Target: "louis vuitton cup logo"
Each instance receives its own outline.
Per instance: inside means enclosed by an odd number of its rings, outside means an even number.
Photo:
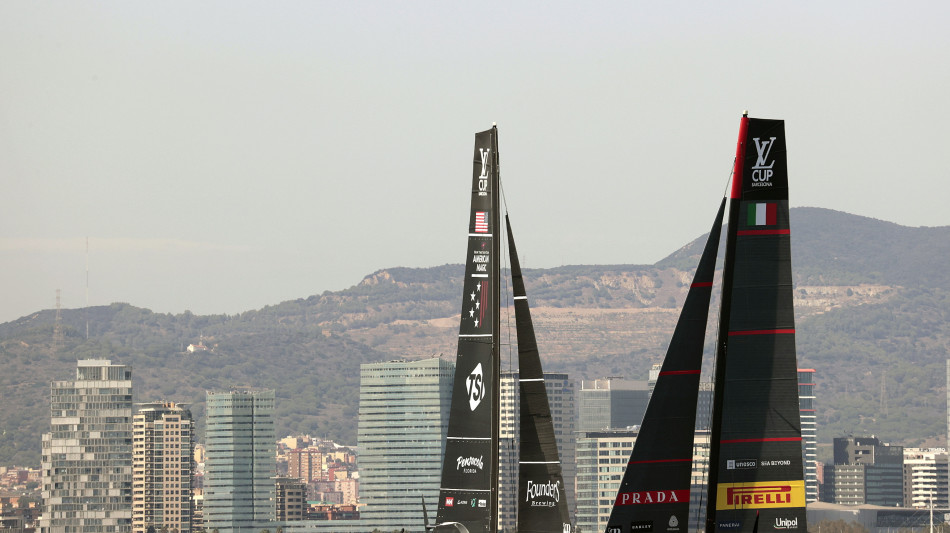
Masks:
[[[485,193],[488,188],[488,172],[490,164],[490,149],[484,149],[480,148],[479,150],[481,159],[481,171],[478,180],[478,191],[481,193]]]
[[[466,384],[470,408],[473,412],[476,409],[486,394],[486,385],[484,381],[482,367],[481,363],[478,363],[466,380]]]
[[[757,155],[756,163],[752,168],[752,187],[768,187],[772,186],[771,179],[774,173],[773,168],[775,162],[773,158],[769,163],[769,157],[775,141],[777,137],[770,137],[767,141],[760,138],[754,138]]]

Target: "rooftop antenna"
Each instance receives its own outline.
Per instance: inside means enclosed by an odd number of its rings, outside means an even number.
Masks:
[[[89,323],[88,316],[86,312],[89,306],[89,239],[87,235],[86,240],[86,299],[84,312],[85,318],[85,323],[86,333],[85,337],[87,341],[89,337]]]
[[[888,415],[888,409],[886,387],[886,369],[882,374],[881,385],[881,389],[880,410],[883,415],[886,416]]]
[[[62,347],[64,343],[61,316],[61,289],[56,289],[56,309],[54,327],[53,331],[54,351],[59,351]]]

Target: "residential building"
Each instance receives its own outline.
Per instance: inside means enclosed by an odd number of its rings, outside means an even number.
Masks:
[[[288,470],[287,475],[301,480],[306,483],[323,477],[323,453],[315,447],[302,449],[294,449],[288,451]]]
[[[577,529],[583,531],[604,531],[606,526],[631,453],[636,440],[637,430],[609,430],[596,432],[579,432],[577,443]],[[688,531],[701,531],[704,526],[705,515],[704,498],[709,450],[709,431],[698,431],[694,437],[691,485],[691,498]]]
[[[16,496],[0,496],[0,532],[7,533],[34,533],[38,528],[38,520],[41,513],[41,502],[36,502],[32,498]]]
[[[189,533],[192,529],[192,491],[194,432],[194,422],[187,406],[168,402],[142,404],[133,418],[133,472],[132,519],[133,533],[146,533],[150,526],[156,531],[168,530]]]
[[[455,364],[436,357],[417,361],[393,361],[361,365],[358,437],[360,470],[360,518],[366,532],[375,529],[383,531],[401,530],[422,531],[422,503],[424,498],[430,511],[437,509],[444,443],[446,438]]]
[[[904,468],[904,507],[928,508],[932,505],[940,509],[947,509],[950,504],[950,498],[948,494],[948,456],[946,448],[933,448],[929,449],[913,448],[904,448],[903,452]]]
[[[113,364],[110,360],[78,360],[75,380],[51,383],[51,431],[42,436],[43,499],[45,508],[39,525],[44,533],[67,533],[93,531],[116,533],[132,532],[132,371],[130,366]]]
[[[585,531],[604,531],[637,435],[635,430],[607,430],[592,432],[579,432],[576,447],[577,472],[576,477],[577,511],[576,528]]]
[[[503,372],[501,378],[501,412],[499,482],[499,530],[504,531],[513,530],[517,525],[518,460],[520,452],[520,390],[518,386],[518,372]],[[565,487],[564,491],[570,513],[573,517],[574,501],[574,484],[576,472],[574,435],[574,391],[573,384],[566,373],[543,373]]]
[[[234,390],[226,392],[207,392],[205,441],[206,451],[203,508],[203,519],[207,531],[218,529],[220,533],[238,532],[236,528],[267,527],[267,522],[275,520],[275,473],[276,438],[273,419],[275,396],[274,390]]]
[[[804,477],[806,497],[806,502],[818,502],[819,485],[817,467],[817,420],[815,406],[815,388],[814,369],[798,369],[800,416],[802,439],[802,456],[804,468]]]
[[[276,504],[275,512],[277,521],[296,521],[305,519],[305,506],[306,484],[296,477],[277,477],[275,482]]]
[[[342,494],[342,503],[345,505],[355,505],[358,503],[359,487],[359,479],[346,478],[333,481],[336,490]]]

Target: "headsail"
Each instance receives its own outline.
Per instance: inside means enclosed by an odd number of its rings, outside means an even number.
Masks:
[[[685,531],[689,509],[694,430],[704,341],[725,203],[723,199],[710,232],[658,377],[608,522],[607,533]]]
[[[476,134],[467,250],[457,357],[448,431],[443,463],[436,531],[457,531],[484,532],[494,531],[497,515],[498,441],[500,360],[498,354],[498,336],[499,240],[496,234],[500,225],[498,194],[499,175],[497,129],[493,128]]]
[[[506,214],[519,357],[520,423],[520,442],[518,504],[518,524],[517,529],[519,533],[570,533],[571,527],[567,503],[567,498],[541,363],[524,284],[510,222]]]
[[[713,414],[706,530],[728,532],[759,530],[806,531],[805,499],[802,460],[790,251],[787,168],[784,121],[742,117],[732,187],[720,319]]]

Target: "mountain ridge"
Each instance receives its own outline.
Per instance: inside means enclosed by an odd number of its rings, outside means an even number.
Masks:
[[[454,355],[463,265],[449,264],[425,268],[396,267],[377,270],[353,286],[229,315],[161,314],[123,303],[61,311],[62,340],[54,337],[55,310],[43,310],[0,325],[0,404],[11,407],[0,412],[0,463],[39,463],[39,433],[48,430],[48,382],[72,378],[77,358],[111,358],[114,362],[133,365],[136,403],[163,398],[191,404],[200,422],[205,390],[247,385],[277,389],[277,432],[306,432],[354,443],[360,362]],[[945,390],[943,360],[950,349],[950,277],[939,270],[950,258],[950,227],[915,228],[820,208],[791,209],[796,312],[800,363],[818,370],[819,439],[826,441],[844,431],[868,431],[900,441],[910,434],[920,439],[946,434],[937,427],[945,417],[936,398]],[[649,367],[663,356],[705,238],[704,234],[652,265],[575,265],[523,270],[546,370],[570,372],[575,379],[622,375],[643,380]],[[185,346],[200,340],[211,350],[188,355]],[[913,414],[894,415],[906,406]]]

